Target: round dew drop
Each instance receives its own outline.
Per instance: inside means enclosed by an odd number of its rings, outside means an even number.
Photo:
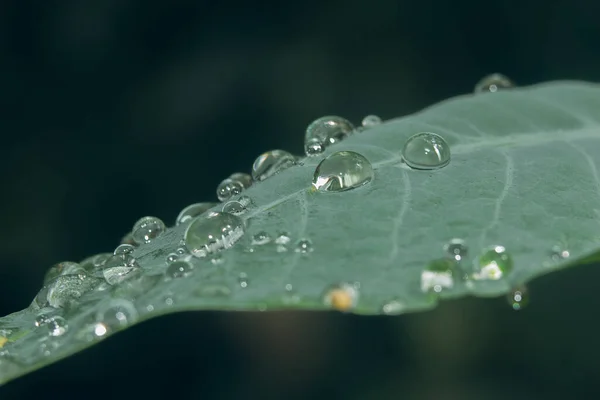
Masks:
[[[208,202],[201,202],[199,203],[195,203],[188,206],[183,209],[179,214],[176,219],[176,225],[179,225],[188,222],[204,213],[215,206],[218,203]]]
[[[255,161],[252,168],[252,177],[254,181],[261,181],[266,179],[296,164],[296,157],[290,153],[282,150],[271,150],[260,155]]]
[[[496,92],[499,90],[511,88],[516,85],[507,77],[501,74],[497,73],[493,73],[484,77],[475,85],[474,92],[477,93],[492,92]]]
[[[314,249],[311,241],[307,239],[300,239],[296,244],[296,246],[295,251],[299,253],[309,253],[313,251]]]
[[[350,151],[342,151],[331,154],[321,161],[316,168],[313,178],[312,186],[320,192],[341,192],[359,187],[371,181],[374,177],[374,171],[371,164],[365,157],[358,153]]]
[[[376,115],[368,115],[363,118],[362,122],[362,126],[366,128],[378,125],[382,123],[382,121],[380,117]]]
[[[44,277],[43,283],[44,285],[48,283],[59,276],[66,275],[85,273],[85,271],[79,264],[74,262],[67,261],[55,264],[49,268]]]
[[[107,283],[113,285],[136,275],[136,272],[139,272],[139,265],[134,257],[129,254],[120,254],[111,256],[102,267],[102,273]]]
[[[131,324],[137,320],[138,316],[137,310],[131,301],[123,299],[113,299],[96,313],[96,321],[101,323],[110,330],[116,330]]]
[[[358,285],[342,282],[342,283],[334,285],[326,289],[323,295],[323,302],[326,306],[339,311],[346,312],[355,308],[358,302],[359,294]]]
[[[59,316],[53,316],[48,319],[44,325],[47,327],[49,335],[54,337],[61,336],[68,331],[68,326],[67,322],[63,317]]]
[[[347,120],[338,116],[324,116],[313,121],[307,128],[305,134],[305,152],[307,156],[317,155],[324,151],[329,145],[334,144],[344,139],[354,131],[354,125]]]
[[[512,259],[503,246],[499,246],[497,245],[485,250],[478,260],[478,270],[473,275],[473,279],[478,280],[497,280],[501,279],[511,272],[513,265]]]
[[[138,220],[134,225],[132,231],[132,237],[135,243],[139,244],[148,243],[157,237],[164,232],[166,228],[164,222],[158,218],[150,216],[146,216]]]
[[[316,156],[322,154],[325,150],[326,146],[322,143],[320,139],[316,138],[312,138],[308,140],[307,140],[304,145],[305,154],[309,157]]]
[[[193,266],[190,262],[184,261],[175,261],[169,265],[165,273],[168,278],[177,278],[186,277],[192,274],[193,270]]]
[[[428,132],[423,132],[412,135],[406,142],[402,152],[403,160],[408,166],[414,169],[419,169],[428,170],[442,168],[449,164],[451,156],[450,148],[446,141],[440,136],[434,133]]]
[[[268,243],[272,240],[271,239],[270,235],[266,232],[265,231],[261,231],[257,233],[252,237],[252,245],[263,245]]]
[[[439,293],[444,289],[451,289],[454,285],[454,270],[456,266],[453,260],[444,258],[432,262],[421,272],[421,291],[426,292],[432,291]]]
[[[463,239],[454,238],[449,241],[444,247],[444,249],[448,255],[448,256],[458,262],[464,259],[467,255],[468,249]]]
[[[243,185],[240,182],[227,178],[221,182],[217,187],[217,198],[221,201],[227,201],[232,197],[240,194],[244,189]]]
[[[211,254],[231,247],[243,236],[245,228],[244,222],[241,218],[229,213],[223,212],[221,213],[214,213],[205,217],[198,218],[190,224],[185,233],[185,245],[189,252],[196,257],[205,257]]]
[[[223,212],[228,213],[235,215],[240,215],[247,211],[247,208],[240,202],[235,200],[225,203],[222,209]]]

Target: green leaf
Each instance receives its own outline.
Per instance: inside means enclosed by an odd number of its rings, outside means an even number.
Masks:
[[[69,276],[59,267],[49,275],[60,277],[38,299],[50,299],[55,308],[36,301],[27,309],[0,319],[0,382],[5,382],[83,349],[130,325],[162,314],[188,310],[338,309],[361,314],[396,314],[433,308],[439,300],[467,296],[499,296],[535,277],[583,261],[595,260],[600,249],[600,180],[598,169],[600,149],[600,88],[589,83],[557,82],[538,86],[457,97],[416,114],[369,127],[328,148],[321,156],[307,158],[243,192],[251,201],[242,215],[246,231],[232,247],[204,259],[181,254],[189,263],[172,278],[165,259],[178,250],[190,222],[178,225],[135,249],[132,255],[140,267],[112,286],[103,280],[102,271],[87,270],[87,277],[70,264]],[[315,169],[323,158],[337,151],[358,152],[372,164],[374,178],[353,189],[339,192],[318,192],[311,185]],[[415,170],[402,163],[402,150],[409,136],[419,132],[433,132],[443,137],[451,148],[451,162],[437,170]],[[443,247],[453,238],[463,239],[467,249],[458,263]],[[265,233],[272,239],[267,244],[252,244],[253,237]],[[505,252],[489,252],[490,246],[504,246]],[[211,211],[221,211],[222,205],[216,205]]]

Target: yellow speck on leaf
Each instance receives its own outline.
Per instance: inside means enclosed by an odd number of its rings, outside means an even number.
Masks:
[[[8,342],[8,338],[0,336],[0,348],[2,348],[5,344],[6,343]]]

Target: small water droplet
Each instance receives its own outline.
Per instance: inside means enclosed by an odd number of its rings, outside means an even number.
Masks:
[[[560,261],[566,259],[570,257],[570,252],[566,249],[559,245],[556,245],[552,247],[550,254],[553,261]]]
[[[78,263],[67,261],[55,264],[49,268],[44,277],[43,282],[44,285],[48,283],[59,276],[63,275],[78,274],[85,273],[85,271]]]
[[[318,190],[322,192],[341,192],[359,187],[371,181],[374,177],[374,172],[371,163],[363,156],[357,153],[349,151],[342,151],[331,154],[321,161],[316,168],[313,179],[312,185]]]
[[[288,152],[281,150],[271,150],[260,155],[254,162],[252,170],[252,176],[255,181],[262,181],[283,170],[290,167],[296,163],[296,157]]]
[[[307,156],[319,154],[327,147],[344,139],[354,131],[354,125],[347,120],[338,116],[324,116],[313,121],[307,128],[305,134],[305,152]]]
[[[117,255],[114,255],[107,260],[102,267],[102,274],[107,283],[113,285],[135,276],[139,273],[139,266],[135,258],[129,254],[121,254]]]
[[[357,304],[359,296],[359,288],[357,284],[352,284],[345,282],[330,286],[326,289],[323,295],[323,302],[326,306],[336,310],[345,312],[353,309]]]
[[[516,311],[520,310],[528,304],[529,300],[529,296],[527,288],[523,285],[512,290],[512,292],[507,295],[507,299],[510,306]]]
[[[406,142],[402,152],[404,162],[411,168],[427,170],[442,168],[449,164],[451,156],[450,148],[446,141],[440,136],[434,133],[428,132],[423,132],[412,135]]]
[[[184,261],[175,261],[169,265],[165,273],[168,278],[177,278],[186,277],[192,274],[193,270],[193,266],[190,262]]]
[[[257,246],[263,245],[268,243],[272,240],[271,239],[270,235],[266,232],[264,231],[260,231],[253,236],[252,241],[252,245],[259,245]]]
[[[166,258],[166,263],[169,264],[170,264],[178,260],[179,256],[178,254],[174,253],[170,253]]]
[[[164,232],[166,228],[164,222],[158,218],[151,216],[147,216],[138,220],[134,225],[132,230],[133,240],[139,244],[148,243],[157,237]]]
[[[503,246],[496,245],[491,247],[483,252],[478,261],[478,270],[473,275],[473,279],[478,280],[498,280],[504,277],[511,272],[513,265],[512,259]]]
[[[234,215],[227,213],[214,213],[205,217],[198,218],[191,223],[187,229],[185,235],[185,244],[190,253],[197,257],[205,257],[208,255],[231,247],[243,236],[245,227],[242,219]]]
[[[103,324],[110,330],[117,330],[133,323],[138,319],[138,313],[134,305],[131,301],[123,299],[114,299],[98,310],[96,314],[96,321]]]
[[[192,219],[197,217],[204,213],[216,205],[218,203],[206,202],[202,202],[198,203],[195,203],[188,206],[183,209],[179,214],[176,219],[176,225],[179,225],[183,223],[190,222]]]
[[[225,178],[217,187],[217,197],[220,201],[224,201],[228,200],[232,197],[240,194],[244,189],[243,185],[239,182],[233,180],[229,178]]]
[[[452,238],[444,247],[444,249],[449,256],[458,262],[465,258],[468,253],[468,248],[463,240],[458,238]]]
[[[279,232],[275,240],[275,243],[278,244],[286,245],[290,243],[291,240],[290,235],[289,233],[285,232]]]
[[[214,265],[223,265],[225,262],[225,258],[219,253],[210,256],[210,262]]]
[[[421,272],[421,289],[424,293],[432,290],[437,293],[439,293],[445,288],[452,288],[454,285],[454,272],[456,265],[453,259],[439,259],[432,262]]]
[[[181,247],[176,250],[176,254],[179,255],[184,255],[188,252],[187,251],[185,248]]]
[[[59,316],[53,316],[48,319],[44,325],[47,327],[49,335],[54,337],[61,336],[67,332],[68,326],[67,321],[63,317]]]
[[[375,115],[368,115],[363,118],[362,122],[362,126],[366,128],[381,124],[382,122],[381,118],[379,116]]]
[[[388,315],[397,315],[401,314],[407,309],[406,302],[398,298],[394,298],[384,303],[381,310],[383,314]]]
[[[295,251],[301,253],[309,253],[313,251],[314,249],[311,241],[307,239],[300,239],[296,244]]]
[[[228,213],[235,215],[240,215],[246,212],[247,208],[241,203],[238,201],[234,200],[226,203],[224,205],[222,209],[223,212]]]
[[[249,283],[249,281],[248,277],[246,273],[240,273],[238,278],[238,282],[241,288],[245,288],[248,287]]]
[[[492,92],[496,92],[503,89],[511,88],[515,86],[513,82],[507,77],[501,74],[497,73],[493,73],[482,78],[475,86],[474,93]]]
[[[48,305],[55,308],[61,308],[68,305],[98,284],[99,280],[87,276],[83,274],[75,274],[73,275],[63,275],[56,278],[50,282],[39,292],[34,301],[42,307]],[[45,296],[45,300],[42,298]]]
[[[252,184],[253,183],[252,176],[246,173],[236,172],[238,173],[233,173],[229,178],[240,183],[243,187],[244,189],[248,189]]]
[[[125,255],[133,253],[134,249],[136,248],[132,245],[128,244],[121,244],[114,250],[113,255]]]

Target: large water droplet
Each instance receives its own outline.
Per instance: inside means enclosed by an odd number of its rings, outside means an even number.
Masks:
[[[290,234],[286,232],[279,232],[275,240],[276,247],[276,251],[279,253],[285,252],[288,250],[287,246],[290,242],[291,241]]]
[[[467,257],[468,249],[463,239],[456,238],[452,238],[444,247],[444,249],[449,256],[458,262]]]
[[[350,151],[342,151],[331,154],[321,161],[316,168],[314,175],[312,184],[318,190],[322,192],[341,192],[359,187],[371,181],[374,177],[374,172],[371,164],[365,157],[358,153]]]
[[[207,211],[216,205],[218,203],[206,202],[201,202],[199,203],[191,204],[183,209],[179,214],[176,220],[176,225],[180,225],[180,224],[188,222]]]
[[[168,278],[177,278],[186,277],[192,274],[193,270],[193,266],[190,262],[184,261],[175,261],[169,265],[165,273]]]
[[[510,306],[516,311],[520,310],[528,304],[529,300],[529,296],[527,288],[525,286],[521,286],[514,289],[507,295],[507,299]]]
[[[441,292],[445,288],[452,288],[454,285],[454,271],[456,267],[454,260],[446,259],[439,259],[432,262],[421,272],[421,290],[424,292],[433,291],[437,293]]]
[[[262,181],[283,170],[290,167],[296,163],[296,157],[288,152],[281,150],[271,150],[260,155],[254,162],[252,170],[252,178],[256,181]]]
[[[363,118],[362,122],[362,126],[366,128],[378,125],[382,123],[382,121],[380,117],[376,115],[368,115]]]
[[[107,260],[102,267],[102,273],[107,283],[113,285],[138,274],[139,272],[139,266],[135,258],[128,254],[121,254],[117,255],[114,255]]]
[[[139,244],[148,243],[165,231],[166,228],[164,222],[158,218],[150,216],[146,216],[138,220],[134,225],[132,231],[133,240]]]
[[[503,75],[498,73],[494,73],[486,76],[479,81],[475,86],[474,93],[491,92],[497,92],[498,90],[510,88],[515,86],[513,82],[507,77]]]
[[[449,164],[451,156],[450,148],[446,141],[440,136],[434,133],[426,132],[422,132],[413,135],[406,141],[402,153],[405,163],[412,168],[428,170],[441,168]]]
[[[512,270],[513,264],[512,259],[503,246],[499,246],[497,245],[485,250],[478,260],[478,270],[473,275],[473,279],[478,280],[498,280],[506,276]]]
[[[231,247],[244,235],[244,223],[242,219],[234,215],[227,213],[214,213],[205,217],[198,218],[191,223],[187,229],[185,235],[185,245],[192,255],[199,257],[205,257],[212,253]]]
[[[341,117],[337,116],[325,116],[315,120],[307,127],[305,135],[305,152],[307,156],[317,155],[330,145],[338,142],[344,139],[353,132],[354,128],[353,124]]]
[[[85,273],[85,271],[78,263],[67,261],[55,264],[49,268],[44,277],[43,284],[48,284],[52,280],[59,276],[64,275],[76,274]]]
[[[77,274],[73,275],[63,275],[56,278],[52,281],[44,288],[39,292],[36,298],[36,302],[42,306],[49,305],[56,308],[65,307],[98,284],[98,280],[87,276],[83,274]],[[46,302],[41,298],[46,294]]]
[[[328,287],[323,294],[323,303],[330,308],[340,311],[349,311],[355,308],[357,304],[359,296],[359,285],[343,282],[338,284]]]

